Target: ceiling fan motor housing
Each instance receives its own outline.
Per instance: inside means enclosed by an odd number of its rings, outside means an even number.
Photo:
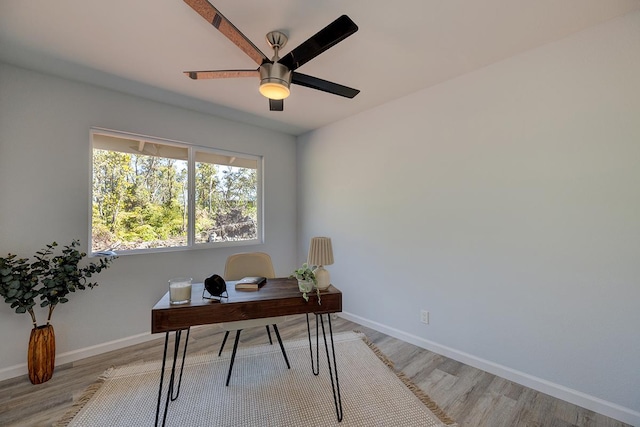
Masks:
[[[272,63],[266,63],[260,66],[260,92],[265,96],[271,99],[285,99],[289,94],[289,89],[291,81],[292,73],[286,66],[276,62]]]

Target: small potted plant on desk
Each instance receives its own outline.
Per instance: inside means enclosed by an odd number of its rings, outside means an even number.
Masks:
[[[53,311],[59,303],[68,303],[67,295],[71,292],[95,287],[98,283],[86,281],[94,274],[100,273],[104,269],[116,258],[115,253],[109,253],[97,263],[89,263],[82,268],[77,265],[87,254],[76,249],[80,244],[78,240],[73,240],[70,245],[64,247],[59,255],[53,256],[54,248],[59,245],[54,242],[35,254],[35,261],[30,263],[28,259],[9,254],[6,258],[0,257],[0,294],[16,313],[29,313],[33,324],[28,349],[28,368],[30,381],[34,384],[39,384],[47,381],[52,377],[55,364],[55,336],[53,327],[50,323]],[[48,307],[47,324],[38,326],[34,309],[38,295],[41,302],[40,307]]]
[[[305,301],[309,301],[308,293],[312,291],[315,286],[318,299],[318,305],[321,305],[320,290],[316,287],[317,282],[314,274],[312,270],[307,263],[304,263],[301,268],[296,269],[290,277],[291,278],[296,278],[298,282],[298,286],[300,291],[304,295],[302,295]]]

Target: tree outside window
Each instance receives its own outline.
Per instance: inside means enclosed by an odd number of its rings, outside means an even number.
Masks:
[[[184,248],[199,245],[214,245],[226,242],[258,242],[260,234],[259,183],[259,157],[219,151],[161,140],[93,131],[92,135],[93,149],[93,184],[92,188],[91,247],[93,252],[112,250],[119,252],[165,250],[169,248]]]

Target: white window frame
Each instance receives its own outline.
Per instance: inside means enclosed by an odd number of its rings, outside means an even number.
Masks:
[[[263,156],[259,155],[238,152],[198,145],[186,142],[96,127],[91,127],[90,132],[90,160],[89,211],[88,246],[91,256],[97,256],[92,247],[93,231],[93,171],[94,135],[103,135],[111,137],[130,139],[184,148],[188,149],[188,205],[187,210],[188,214],[187,245],[182,246],[115,251],[119,255],[125,255],[196,250],[223,247],[243,246],[260,244],[264,243],[264,223],[263,219],[264,205],[263,180]],[[240,158],[256,161],[257,189],[256,199],[257,209],[257,234],[255,239],[234,241],[226,241],[195,243],[196,216],[195,201],[195,189],[196,185],[195,174],[196,152],[201,152],[233,158]]]

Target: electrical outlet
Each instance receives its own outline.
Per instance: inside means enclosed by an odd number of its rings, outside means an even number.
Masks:
[[[421,310],[420,315],[420,319],[422,323],[429,324],[429,312],[425,310]]]

